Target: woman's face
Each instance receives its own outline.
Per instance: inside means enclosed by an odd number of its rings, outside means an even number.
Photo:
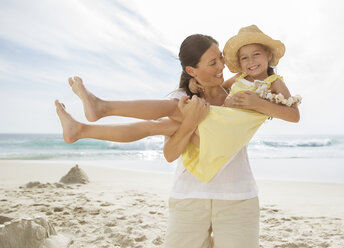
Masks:
[[[258,44],[250,44],[244,46],[239,49],[238,54],[239,63],[243,72],[245,72],[249,77],[250,75],[253,79],[262,80],[263,80],[268,76],[267,71],[269,64],[270,59],[271,60],[272,56],[271,52],[266,50],[264,47]]]
[[[209,86],[214,86],[221,85],[224,81],[223,75],[224,63],[224,59],[221,52],[216,44],[212,44],[206,52],[202,55],[199,63],[197,68],[192,68],[194,75],[192,75],[201,85],[206,87]]]

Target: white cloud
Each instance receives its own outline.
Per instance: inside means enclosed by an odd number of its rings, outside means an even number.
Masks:
[[[338,25],[344,22],[344,17],[341,12],[343,5],[342,1],[336,0],[275,1],[271,0],[237,2],[220,0],[208,1],[163,1],[153,0],[111,1],[71,0],[47,1],[39,0],[25,1],[0,1],[0,86],[3,94],[8,94],[6,99],[17,99],[10,102],[18,106],[11,108],[20,114],[22,104],[27,104],[26,108],[30,109],[30,103],[36,110],[38,116],[40,112],[46,114],[48,110],[41,111],[37,102],[27,101],[24,91],[32,92],[38,99],[40,95],[50,94],[40,99],[48,106],[54,98],[62,98],[74,104],[74,97],[68,87],[66,80],[68,76],[81,75],[88,86],[98,94],[109,99],[161,98],[177,86],[179,79],[179,63],[176,58],[180,44],[185,37],[194,33],[202,33],[211,35],[219,41],[222,48],[229,37],[237,33],[240,27],[255,23],[267,34],[284,42],[287,48],[285,57],[281,61],[278,70],[284,77],[291,92],[301,94],[304,100],[300,107],[302,115],[300,124],[295,125],[273,121],[268,130],[280,131],[283,125],[292,132],[335,132],[344,133],[340,129],[344,124],[341,96],[344,89],[344,85],[341,80],[344,32]],[[8,130],[3,124],[0,128],[0,132]],[[1,108],[0,114],[10,114]],[[16,119],[11,118],[8,123],[14,123]],[[37,125],[32,118],[32,128]],[[224,73],[228,78],[231,74],[228,71]]]
[[[116,2],[109,2],[103,1],[99,2],[89,1],[36,1],[29,2],[31,3],[15,1],[7,2],[0,11],[0,24],[8,23],[12,25],[2,25],[0,31],[0,37],[7,42],[19,47],[19,49],[30,51],[30,54],[11,61],[11,57],[5,59],[9,68],[18,67],[22,63],[22,73],[29,78],[39,78],[50,79],[43,74],[52,74],[51,81],[60,81],[65,72],[80,73],[98,74],[101,78],[92,82],[108,88],[117,89],[119,87],[112,87],[114,81],[124,82],[131,86],[130,89],[145,90],[152,89],[151,83],[152,79],[164,88],[165,83],[159,83],[156,76],[150,76],[146,68],[154,68],[156,72],[171,75],[169,68],[164,66],[165,60],[172,56],[167,50],[163,51],[161,46],[151,39],[154,35],[141,17],[135,13],[122,7]],[[40,57],[39,66],[31,64],[36,56]],[[126,91],[125,87],[118,90]],[[14,71],[6,70],[10,74]],[[101,76],[105,74],[107,78]]]

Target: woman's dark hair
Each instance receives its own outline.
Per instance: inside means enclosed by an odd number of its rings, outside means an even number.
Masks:
[[[218,45],[218,42],[210,36],[199,34],[193,34],[195,35],[188,36],[182,43],[180,47],[179,55],[179,59],[182,67],[182,75],[181,73],[179,88],[185,90],[188,96],[192,97],[194,95],[200,96],[199,93],[194,93],[190,91],[189,86],[189,80],[193,77],[185,71],[186,66],[190,66],[196,68],[197,68],[201,57],[209,48],[213,44]]]

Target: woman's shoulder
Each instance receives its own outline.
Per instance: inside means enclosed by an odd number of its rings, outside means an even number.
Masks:
[[[183,96],[187,96],[187,94],[185,90],[180,88],[177,89],[171,92],[167,95],[167,98],[172,99],[179,99]]]

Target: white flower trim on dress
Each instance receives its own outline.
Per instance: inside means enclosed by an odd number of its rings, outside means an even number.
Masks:
[[[260,97],[274,103],[281,104],[285,105],[289,107],[295,103],[298,105],[301,103],[302,97],[299,95],[292,96],[287,99],[280,93],[276,94],[272,93],[270,89],[269,91],[268,89],[271,83],[266,81],[256,80],[254,80],[254,84],[256,88],[255,93]]]

